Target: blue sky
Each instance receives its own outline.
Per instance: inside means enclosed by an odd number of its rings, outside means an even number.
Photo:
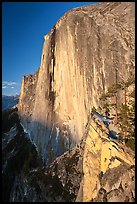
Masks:
[[[92,4],[98,2],[3,2],[2,5],[2,95],[12,95],[19,94],[22,78],[26,74],[33,74],[37,70],[40,65],[42,51],[44,40],[43,36],[49,32],[60,18],[64,15],[64,13],[68,11],[73,8],[86,5]]]

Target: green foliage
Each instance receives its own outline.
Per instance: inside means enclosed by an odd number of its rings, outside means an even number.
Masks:
[[[135,127],[135,111],[133,107],[126,104],[125,106],[125,104],[121,104],[119,110],[119,115],[118,113],[120,127],[123,133],[126,133],[126,136],[131,137],[134,135]]]
[[[128,136],[129,138],[135,136],[134,132],[135,130],[135,94],[135,90],[133,90],[132,93],[129,94],[130,100],[128,97],[128,100],[129,102],[125,104],[121,104],[117,107],[118,117],[118,122],[120,126],[121,131],[121,135],[122,133],[123,137]],[[116,109],[116,105],[117,104],[108,102],[110,97],[116,96],[119,90],[125,90],[125,92],[123,92],[123,95],[125,98],[125,102],[126,100],[126,95],[126,90],[130,85],[134,85],[135,81],[135,77],[131,75],[130,75],[128,79],[126,81],[122,81],[116,84],[111,84],[113,85],[109,87],[107,93],[101,95],[100,99],[103,104],[102,107],[106,115],[110,113],[111,109],[115,107]]]
[[[129,107],[126,105],[122,104],[119,109],[118,119],[120,126],[123,132],[125,130],[129,124],[127,118],[127,112],[129,111]]]
[[[111,85],[108,89],[107,93],[101,95],[100,100],[105,101],[109,98],[113,97],[118,91],[124,89],[125,87],[129,87],[131,85],[135,83],[135,78],[132,76],[130,76],[126,81],[122,81],[118,83],[114,84]]]

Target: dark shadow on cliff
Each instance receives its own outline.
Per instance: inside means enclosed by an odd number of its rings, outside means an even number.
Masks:
[[[44,149],[41,154],[45,154],[44,164],[44,168],[38,171],[29,174],[30,180],[29,178],[30,185],[34,187],[36,190],[39,185],[39,182],[42,182],[46,189],[47,190],[41,189],[41,194],[44,190],[46,199],[50,202],[57,202],[61,201],[68,202],[74,202],[77,196],[80,185],[83,175],[83,157],[84,143],[82,142],[78,144],[73,140],[73,136],[70,131],[69,126],[62,124],[57,123],[51,120],[52,125],[43,124],[37,121],[30,121],[32,122],[27,121],[27,125],[26,126],[29,131],[29,127],[35,127],[34,133],[30,133],[33,141],[39,146],[42,143]],[[45,144],[41,142],[44,136],[45,138]],[[35,138],[35,133],[37,134],[37,138]]]
[[[46,131],[44,137],[48,136],[45,151],[48,158],[46,162],[46,167],[43,163],[40,156],[41,152],[41,148],[39,148],[40,143],[38,143],[37,152],[35,146],[29,138],[28,134],[23,132],[25,131],[20,124],[19,117],[12,124],[8,130],[4,130],[3,137],[3,156],[2,161],[3,171],[2,175],[3,195],[3,202],[11,201],[10,202],[16,201],[21,202],[34,202],[34,195],[36,196],[35,201],[58,202],[60,201],[69,202],[75,201],[77,195],[81,180],[83,167],[82,166],[82,154],[78,146],[72,148],[76,143],[72,140],[67,140],[66,138],[71,136],[68,127],[64,126],[60,126],[50,127],[34,121],[30,124],[36,128],[36,130],[38,126],[42,131]],[[11,114],[13,114],[13,111],[8,111],[9,115],[6,116],[10,118]],[[57,141],[57,134],[60,128],[60,134]],[[11,137],[14,132],[14,129],[18,131],[15,132],[15,136]],[[28,189],[27,193],[24,192]],[[54,151],[51,149],[54,148]]]
[[[3,195],[3,201],[18,202],[75,202],[77,197],[81,201],[83,198],[83,193],[82,189],[83,187],[81,182],[83,178],[83,154],[86,136],[88,131],[88,127],[90,123],[88,124],[84,135],[80,143],[73,148],[63,154],[63,153],[59,156],[56,155],[56,158],[51,157],[51,159],[46,166],[42,164],[40,157],[39,158],[40,152],[38,147],[38,153],[35,147],[30,140],[27,133],[24,133],[24,130],[18,121],[18,119],[12,128],[11,128],[9,132],[3,133],[3,143],[6,142],[3,149],[2,173]],[[102,199],[102,190],[106,182],[110,183],[111,179],[116,185],[119,178],[119,176],[124,174],[129,171],[132,173],[132,179],[134,179],[134,175],[131,171],[134,167],[134,165],[131,166],[124,163],[113,169],[108,169],[105,174],[99,174],[99,177],[101,186],[99,190],[96,198],[90,202],[103,201],[108,201],[110,192],[115,196],[115,190],[111,189],[112,186],[110,184],[110,191],[104,193]],[[43,128],[43,131],[47,130],[48,140],[47,145],[50,150],[52,149],[55,140],[52,141],[51,137],[56,137],[57,129],[56,131],[57,125],[54,130],[54,128],[40,125],[37,121],[33,123],[37,130],[37,126]],[[117,192],[121,193],[119,197],[125,196],[125,195],[119,186]],[[96,154],[94,159],[98,159],[98,154]],[[118,172],[117,178],[115,172]],[[92,160],[94,158],[90,155]],[[48,143],[50,140],[50,146]],[[13,130],[16,129],[16,132]],[[123,180],[123,177],[120,178]]]
[[[17,112],[17,108],[13,109],[8,109],[2,112],[2,117],[3,121],[2,122],[2,198],[4,202],[6,202],[10,200],[10,195],[14,182],[16,176],[22,171],[26,173],[32,169],[37,167],[39,164],[37,153],[35,147],[26,136],[20,124],[20,120],[19,120]]]
[[[31,139],[37,146],[38,149],[40,147],[42,152],[42,156],[44,160],[45,164],[49,164],[52,161],[58,156],[62,155],[65,152],[72,148],[76,145],[76,141],[72,138],[74,138],[68,125],[63,124],[63,121],[60,121],[58,118],[57,120],[55,119],[56,117],[54,112],[54,117],[53,115],[51,119],[50,117],[48,124],[44,124],[38,121],[30,119],[30,121],[28,118],[24,117],[21,118],[21,124],[22,126],[29,135]]]

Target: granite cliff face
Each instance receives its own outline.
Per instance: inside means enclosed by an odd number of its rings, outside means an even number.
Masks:
[[[40,67],[37,73],[32,76],[25,76],[22,82],[21,90],[18,108],[22,124],[27,131],[34,142],[42,147],[43,158],[46,158],[46,162],[52,161],[56,156],[61,154],[78,143],[84,134],[85,126],[88,121],[89,112],[93,106],[98,107],[100,95],[106,91],[109,86],[122,78],[126,80],[130,73],[134,73],[135,60],[134,47],[135,33],[134,20],[135,10],[133,2],[106,2],[98,4],[74,9],[68,12],[61,18],[50,32],[43,37],[45,39],[43,48]],[[119,100],[124,100],[120,95]]]
[[[91,118],[88,125],[87,129],[87,133],[85,138],[83,138],[82,145],[83,143],[82,166],[83,176],[81,180],[80,187],[77,196],[76,201],[83,202],[87,202],[91,201],[96,202],[115,202],[134,201],[134,194],[135,182],[134,177],[135,157],[134,153],[119,141],[109,139],[107,135],[108,135],[108,130],[103,123],[99,121],[95,118]]]

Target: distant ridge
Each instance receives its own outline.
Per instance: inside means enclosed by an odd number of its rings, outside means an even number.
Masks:
[[[10,108],[11,108],[18,103],[19,97],[19,95],[10,95],[12,96],[8,95],[2,95],[2,110],[4,110]]]

